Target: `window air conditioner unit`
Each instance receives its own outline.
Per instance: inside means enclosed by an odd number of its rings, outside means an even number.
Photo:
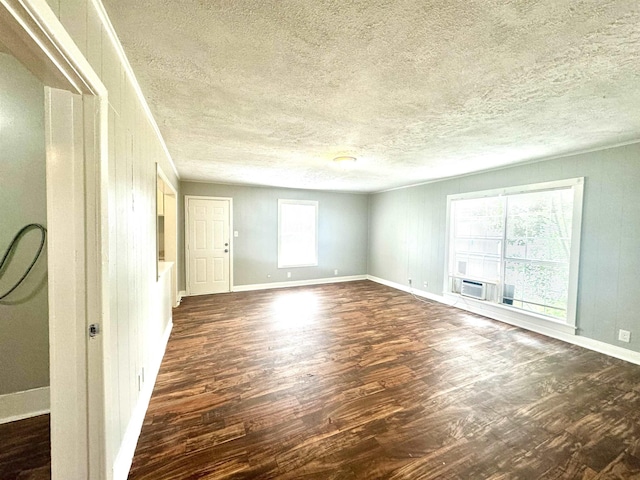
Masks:
[[[473,281],[471,280],[463,279],[461,283],[461,295],[481,300],[486,300],[486,284],[482,282]]]

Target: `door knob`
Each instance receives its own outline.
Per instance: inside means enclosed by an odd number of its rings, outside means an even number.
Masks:
[[[228,243],[225,243],[225,247],[229,245]]]
[[[228,249],[225,249],[225,253],[228,253]]]

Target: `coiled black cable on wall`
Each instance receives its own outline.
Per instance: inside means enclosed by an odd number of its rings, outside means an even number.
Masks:
[[[43,251],[46,239],[46,228],[40,224],[33,223],[25,226],[15,235],[1,261],[0,262],[0,278],[2,277],[5,267],[5,265],[14,253],[21,238],[30,230],[37,229],[41,231],[41,240],[38,250],[29,266],[21,277],[9,290],[2,294],[0,294],[0,300],[4,299],[19,287],[29,274]]]

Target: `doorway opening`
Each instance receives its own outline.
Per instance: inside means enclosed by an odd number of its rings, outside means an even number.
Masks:
[[[91,339],[88,334],[89,320],[100,323],[108,312],[105,300],[109,298],[103,259],[108,257],[107,246],[102,242],[103,230],[108,213],[102,200],[106,197],[106,116],[106,89],[50,8],[39,2],[0,2],[0,53],[39,82],[39,94],[9,98],[9,104],[18,100],[17,109],[24,108],[24,102],[37,101],[40,141],[30,142],[28,136],[12,134],[8,128],[15,122],[29,121],[34,114],[27,111],[18,112],[12,121],[5,116],[7,103],[0,103],[0,136],[8,135],[13,140],[21,140],[21,149],[28,154],[36,143],[43,149],[44,175],[28,175],[28,180],[20,183],[20,171],[1,178],[10,182],[8,188],[0,188],[0,196],[14,189],[19,197],[26,192],[27,200],[3,201],[9,208],[20,210],[34,197],[44,197],[44,220],[40,222],[47,227],[46,262],[46,280],[45,285],[47,312],[40,317],[48,348],[37,349],[38,354],[45,357],[47,379],[44,387],[9,393],[20,395],[12,404],[22,410],[18,416],[31,419],[38,413],[49,412],[50,449],[40,448],[41,455],[50,454],[50,475],[52,479],[75,478],[101,479],[106,477],[104,458],[104,366],[101,335]],[[41,409],[23,400],[35,390],[49,393],[40,397],[46,407]],[[29,364],[39,365],[27,356],[21,358]],[[0,318],[0,337],[3,332],[3,314]],[[0,67],[0,78],[8,74]],[[20,334],[31,334],[27,326]],[[2,157],[2,167],[10,162]],[[49,477],[40,470],[36,475]],[[7,219],[0,218],[0,228]]]
[[[45,85],[7,51],[0,48],[0,258],[2,262],[0,271],[0,301],[0,451],[12,453],[0,456],[0,478],[13,478],[33,472],[50,473],[50,441],[49,318],[46,228],[47,222],[45,123]],[[26,442],[25,430],[31,433]],[[29,225],[41,225],[42,230]]]

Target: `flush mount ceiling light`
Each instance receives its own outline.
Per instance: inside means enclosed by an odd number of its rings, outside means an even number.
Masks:
[[[333,159],[333,161],[338,163],[340,164],[344,164],[353,163],[357,161],[356,157],[352,156],[338,156]]]

